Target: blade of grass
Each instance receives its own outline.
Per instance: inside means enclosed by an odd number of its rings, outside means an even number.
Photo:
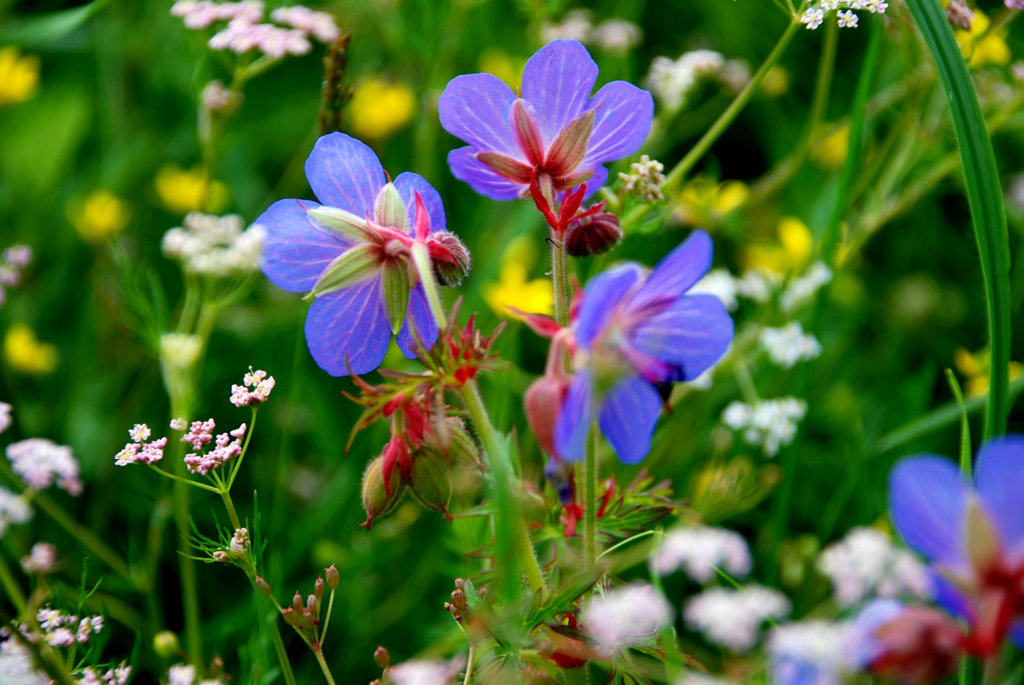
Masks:
[[[1005,432],[1009,403],[1009,385],[1008,372],[1010,337],[1009,266],[1008,232],[999,179],[992,145],[970,75],[942,8],[936,0],[906,0],[910,11],[938,68],[939,75],[949,103],[957,141],[962,160],[966,187],[975,234],[978,243],[988,309],[988,324],[991,355],[991,380],[984,435],[988,439]]]

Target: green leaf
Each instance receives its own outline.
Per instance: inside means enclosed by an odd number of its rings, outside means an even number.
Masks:
[[[979,250],[988,308],[988,324],[991,355],[991,380],[985,427],[985,439],[1002,434],[1005,430],[1009,405],[1010,313],[1008,233],[1001,188],[992,145],[973,83],[942,7],[937,0],[907,0],[907,5],[935,61],[948,100],[961,157],[972,220]]]
[[[970,431],[968,418],[968,414],[963,395],[959,384],[951,369],[946,368],[946,372],[947,380],[953,393],[961,415],[961,435],[960,458],[960,470],[969,481],[972,477],[972,464]]]
[[[43,45],[63,38],[83,24],[94,14],[105,6],[109,0],[94,0],[94,2],[80,7],[48,13],[17,21],[0,28],[0,44],[15,44],[25,47],[31,47]]]

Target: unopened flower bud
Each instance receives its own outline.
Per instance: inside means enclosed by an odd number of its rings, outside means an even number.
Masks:
[[[292,607],[293,611],[297,613],[301,613],[304,608],[303,599],[297,591],[293,597]]]
[[[449,455],[453,464],[463,460],[479,465],[482,463],[479,448],[467,430],[463,421],[457,417],[448,417],[446,421],[450,438]]]
[[[284,621],[289,625],[297,628],[301,623],[301,616],[297,614],[291,607],[287,607],[281,610],[281,614]]]
[[[367,514],[367,519],[362,525],[369,529],[374,519],[384,516],[394,510],[405,494],[405,485],[401,477],[401,471],[397,468],[392,468],[386,484],[383,471],[384,461],[382,457],[377,457],[369,463],[364,473],[362,484],[362,498],[364,509]]]
[[[429,510],[441,512],[445,520],[451,521],[451,516],[448,511],[448,505],[451,495],[451,469],[448,460],[440,453],[431,449],[423,449],[418,451],[413,459],[410,474],[410,490],[417,501]]]
[[[311,616],[315,616],[319,602],[317,597],[313,593],[307,596],[305,611]]]
[[[329,588],[333,590],[338,587],[340,579],[340,575],[335,565],[332,564],[332,566],[326,569],[325,572],[326,582]]]
[[[314,587],[314,593],[318,601],[323,597],[325,590],[325,586],[323,577],[318,577],[315,582]]]
[[[391,658],[388,650],[382,646],[378,646],[374,653],[374,661],[382,668],[388,668],[391,662]]]
[[[975,13],[961,0],[951,0],[946,9],[946,15],[948,20],[953,27],[965,31],[970,31]]]
[[[160,657],[164,659],[168,659],[178,654],[180,650],[179,643],[177,636],[173,631],[165,630],[156,634],[153,639],[153,648],[155,653]]]
[[[266,580],[261,577],[257,576],[254,582],[255,586],[266,596],[271,596],[271,589],[269,585]]]
[[[471,269],[471,257],[469,251],[458,237],[453,233],[446,231],[438,231],[429,235],[427,239],[427,246],[436,278],[441,285],[452,287],[458,287]]]
[[[896,617],[875,630],[874,635],[876,652],[868,666],[871,673],[896,678],[905,678],[909,675],[915,676],[911,682],[938,682],[953,672],[963,650],[961,631],[954,621],[935,609],[928,607],[913,607],[906,609]]]
[[[524,399],[526,413],[529,423],[541,447],[547,454],[555,455],[555,450],[553,441],[555,424],[570,384],[569,376],[564,377],[552,374],[546,374],[538,379],[530,386],[525,394]]]
[[[619,219],[616,215],[608,212],[597,212],[571,221],[564,236],[566,251],[573,256],[580,257],[598,255],[608,251],[622,239],[623,235]]]

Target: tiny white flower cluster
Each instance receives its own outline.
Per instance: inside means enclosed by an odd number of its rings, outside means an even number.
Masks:
[[[0,402],[0,433],[5,432],[10,426],[12,422],[11,414],[12,406],[8,403]]]
[[[759,342],[762,348],[766,350],[770,359],[776,364],[785,368],[791,368],[798,362],[815,358],[820,355],[822,349],[818,340],[811,334],[805,333],[800,323],[794,321],[781,328],[765,328],[761,331]]]
[[[816,29],[823,24],[826,15],[832,12],[836,13],[838,26],[842,28],[855,28],[858,24],[858,16],[853,10],[867,11],[873,14],[878,13],[884,13],[889,4],[884,0],[822,0],[818,2],[807,0],[809,5],[801,16],[800,21],[810,30]]]
[[[201,275],[220,277],[249,273],[257,271],[266,231],[256,224],[245,231],[243,219],[238,215],[217,216],[193,212],[184,217],[184,226],[170,229],[162,238],[162,250],[167,257],[181,260],[186,271]]]
[[[48,607],[43,607],[37,613],[37,620],[44,633],[44,637],[47,643],[55,647],[66,647],[76,644],[86,644],[92,635],[101,632],[104,626],[103,616],[95,615],[80,618],[76,615],[69,615]]]
[[[645,154],[641,156],[640,161],[631,165],[631,170],[629,174],[620,172],[618,176],[623,182],[623,190],[627,193],[635,195],[649,202],[659,201],[664,199],[660,186],[665,180],[663,173],[663,164]]]
[[[83,486],[79,476],[79,464],[73,455],[70,447],[58,445],[49,440],[41,438],[31,438],[10,444],[6,450],[6,455],[11,462],[13,470],[24,479],[28,485],[38,490],[46,489],[56,482],[58,486],[73,495],[79,495]]]
[[[703,49],[684,53],[675,60],[660,56],[653,60],[643,83],[667,109],[675,111],[683,105],[687,96],[695,89],[702,79],[719,77],[725,69],[727,62],[723,55],[715,51]]]
[[[684,607],[684,618],[689,628],[704,635],[709,642],[739,653],[747,652],[757,643],[760,627],[766,620],[782,618],[790,612],[791,605],[788,599],[778,591],[752,584],[739,589],[713,587],[691,598]]]
[[[561,39],[569,39],[596,46],[608,52],[620,54],[626,53],[640,43],[642,36],[640,27],[623,19],[613,18],[595,25],[592,20],[590,12],[586,10],[573,10],[566,14],[562,21],[557,23],[545,23],[541,29],[542,42],[546,43]]]
[[[0,539],[5,534],[8,527],[13,524],[19,524],[24,523],[31,519],[33,513],[31,508],[24,498],[0,486]]]
[[[606,656],[610,656],[625,647],[653,636],[673,620],[673,609],[664,596],[649,585],[631,585],[612,590],[602,596],[594,596],[581,613],[581,622],[584,628],[595,640],[599,651]]]
[[[132,442],[127,443],[123,449],[115,455],[115,465],[124,466],[133,463],[153,464],[163,459],[167,438],[163,437],[150,442],[146,442],[151,437],[152,431],[146,424],[136,424],[129,432]]]
[[[21,559],[21,565],[26,574],[47,574],[52,572],[56,566],[57,560],[57,549],[53,544],[44,542],[37,542],[32,547],[29,554]]]
[[[791,281],[780,297],[780,307],[783,312],[790,313],[809,301],[814,294],[823,286],[832,280],[832,272],[823,262],[814,262],[805,274]]]
[[[190,473],[198,473],[205,476],[211,471],[216,469],[233,458],[242,455],[242,437],[246,434],[247,427],[245,423],[228,433],[220,433],[214,439],[213,432],[216,426],[215,422],[212,418],[205,421],[196,421],[192,422],[187,433],[181,438],[182,442],[191,444],[195,452],[187,454],[184,459],[186,466]],[[215,447],[210,451],[205,453],[206,445],[214,441]]]
[[[267,372],[260,370],[253,371],[251,366],[250,371],[244,375],[243,381],[244,385],[233,384],[231,393],[230,402],[237,407],[256,406],[266,401],[276,385],[273,375],[268,377]]]
[[[245,0],[238,2],[215,2],[207,0],[181,0],[172,6],[171,15],[183,18],[186,28],[198,30],[206,28],[217,22],[227,22],[227,26],[214,35],[208,42],[210,48],[216,50],[228,50],[240,54],[255,50],[273,59],[278,59],[287,55],[304,55],[312,49],[310,36],[325,44],[335,40],[340,33],[333,16],[328,13],[315,11],[303,6],[295,6],[276,9],[271,14],[271,19],[282,26],[264,22],[264,2]]]
[[[736,309],[740,297],[759,303],[768,302],[781,282],[781,276],[773,271],[762,269],[749,269],[739,278],[732,275],[728,270],[719,268],[710,271],[692,287],[690,292],[712,294],[720,299],[725,307],[731,311]]]
[[[826,547],[819,557],[817,563],[818,569],[832,580],[835,601],[842,607],[851,607],[865,599],[873,597],[907,597],[924,599],[930,595],[931,585],[927,570],[909,551],[896,547],[890,537],[875,529],[866,527],[855,527],[841,540]]]
[[[723,424],[736,431],[743,431],[743,438],[748,444],[761,447],[767,456],[775,456],[781,447],[790,443],[795,436],[798,422],[804,417],[807,407],[805,401],[792,397],[786,397],[777,399],[760,401],[753,404],[747,404],[736,401],[727,406],[722,415]]]
[[[450,685],[465,663],[459,656],[448,661],[418,660],[411,660],[400,663],[387,669],[387,681],[396,685]]]
[[[21,270],[32,261],[32,249],[25,245],[12,245],[4,250],[0,258],[0,307],[4,304],[6,297],[6,288],[16,287],[21,281]]]
[[[750,571],[752,562],[749,548],[743,536],[727,529],[703,526],[678,528],[666,534],[650,561],[651,570],[662,577],[682,568],[690,579],[702,584],[707,583],[715,576],[716,568],[720,568],[736,578],[746,576]]]
[[[841,674],[851,666],[852,655],[848,648],[848,624],[821,620],[807,620],[783,624],[775,627],[769,633],[766,643],[767,650],[772,660],[773,682],[805,682],[817,685],[840,685],[842,681]]]

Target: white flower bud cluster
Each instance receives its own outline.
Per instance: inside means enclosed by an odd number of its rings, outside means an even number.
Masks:
[[[739,589],[713,587],[691,598],[684,607],[684,618],[689,628],[704,635],[708,641],[738,653],[747,652],[757,643],[760,627],[767,619],[779,619],[788,614],[791,608],[789,600],[777,591],[754,584]]]
[[[839,606],[846,608],[872,597],[894,598],[899,597],[926,598],[930,595],[931,585],[926,568],[907,550],[896,547],[890,537],[875,529],[867,527],[855,527],[841,540],[826,547],[819,557],[817,563],[818,569],[832,580],[834,597]]]
[[[544,24],[541,29],[542,43],[548,43],[555,40],[564,39],[576,40],[584,44],[594,45],[605,51],[618,54],[624,54],[639,44],[642,38],[642,32],[639,26],[623,19],[613,18],[595,25],[588,10],[574,10],[567,13],[561,22]]]
[[[743,432],[743,438],[749,445],[761,447],[767,456],[775,456],[781,447],[790,443],[795,436],[798,422],[804,417],[807,407],[806,402],[793,397],[785,397],[777,399],[760,401],[753,404],[747,404],[736,401],[727,406],[722,416],[723,423],[734,430]]]
[[[675,529],[666,534],[650,561],[651,570],[662,577],[682,568],[689,578],[701,584],[708,583],[714,576],[719,567],[733,577],[745,577],[750,571],[752,563],[749,547],[742,536],[728,529],[702,526]]]
[[[24,498],[0,486],[0,538],[2,538],[9,526],[13,524],[19,524],[24,523],[31,519],[33,513],[31,508]]]
[[[840,674],[850,666],[851,657],[848,653],[847,624],[820,620],[809,620],[783,624],[772,629],[765,644],[772,659],[773,682],[805,682],[823,685],[838,685],[842,682]]]
[[[595,596],[583,610],[581,618],[584,629],[594,638],[601,653],[610,656],[625,647],[653,636],[673,620],[673,609],[664,596],[649,585],[633,585],[615,589],[602,596]]]
[[[823,286],[832,280],[832,272],[823,262],[814,262],[805,274],[793,280],[782,294],[780,298],[780,307],[783,312],[790,313],[805,303]]]
[[[619,172],[618,177],[623,183],[623,192],[635,195],[649,202],[659,201],[665,199],[659,186],[666,180],[662,172],[664,168],[662,163],[656,160],[652,160],[648,155],[642,155],[639,162],[632,164],[630,174]]]
[[[266,231],[257,224],[244,231],[244,220],[238,215],[217,216],[193,212],[185,216],[184,227],[173,228],[163,236],[162,249],[166,257],[180,260],[187,272],[214,277],[224,277],[257,271]]]
[[[696,50],[684,53],[675,60],[664,57],[656,57],[652,62],[649,70],[643,81],[644,85],[668,110],[675,111],[681,107],[690,93],[695,89],[702,79],[718,77],[728,63],[722,54],[709,50]]]
[[[776,364],[784,368],[791,368],[798,362],[815,358],[820,355],[822,348],[818,340],[812,335],[804,332],[800,323],[794,321],[781,328],[765,328],[761,331],[759,339],[760,346],[766,351],[770,359]]]

